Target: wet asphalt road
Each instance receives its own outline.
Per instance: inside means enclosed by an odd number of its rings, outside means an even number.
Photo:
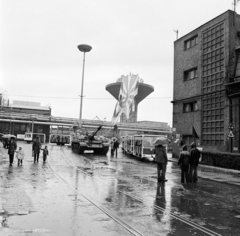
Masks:
[[[1,163],[1,174],[2,180],[0,186],[4,211],[3,218],[4,218],[3,229],[10,228],[23,235],[138,235],[240,235],[239,223],[240,209],[240,187],[208,180],[200,179],[199,183],[182,185],[180,181],[180,172],[175,163],[168,163],[167,174],[168,182],[157,184],[156,175],[156,164],[150,161],[143,161],[125,155],[119,150],[118,158],[108,156],[95,156],[90,153],[81,156],[64,147],[54,146],[49,146],[50,154],[47,164],[43,164],[41,159],[39,163],[34,165],[31,155],[31,144],[22,144],[27,155],[23,167],[19,167],[15,164],[12,168],[8,168],[8,161],[5,157]]]

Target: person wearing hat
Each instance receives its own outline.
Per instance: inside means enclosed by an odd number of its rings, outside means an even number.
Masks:
[[[11,137],[10,140],[8,148],[8,152],[9,158],[10,166],[12,166],[14,158],[14,153],[17,148],[17,145],[14,139],[14,137]]]
[[[38,163],[39,157],[39,156],[41,148],[41,142],[39,141],[39,137],[38,135],[36,139],[33,143],[32,146],[32,150],[34,158],[34,164],[37,160]]]

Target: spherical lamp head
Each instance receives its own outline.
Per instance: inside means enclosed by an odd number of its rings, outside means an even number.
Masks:
[[[78,44],[78,49],[82,52],[90,52],[92,49],[93,48],[89,45],[83,44],[79,45]]]

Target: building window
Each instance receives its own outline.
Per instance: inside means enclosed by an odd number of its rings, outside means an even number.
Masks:
[[[189,39],[184,42],[184,49],[186,50],[192,47],[193,47],[198,44],[198,37],[196,34],[195,36]]]
[[[186,103],[183,104],[183,111],[184,113],[197,111],[197,103],[195,100],[194,102]]]
[[[184,81],[185,81],[197,78],[197,67],[186,71],[184,71]]]

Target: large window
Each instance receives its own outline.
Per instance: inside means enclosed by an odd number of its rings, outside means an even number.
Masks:
[[[202,91],[204,96],[202,100],[202,135],[203,145],[223,145],[224,143],[224,101],[225,97],[223,81],[224,79],[225,70],[224,45],[225,45],[224,38],[224,24],[223,22],[203,32],[202,37],[202,48],[203,52],[202,61]]]
[[[196,34],[195,36],[189,39],[184,42],[184,49],[186,50],[198,44],[198,37]]]
[[[197,78],[197,67],[191,69],[190,70],[184,71],[184,81],[185,81]]]
[[[194,102],[186,103],[183,104],[183,111],[184,113],[197,111],[197,103],[195,100]]]

